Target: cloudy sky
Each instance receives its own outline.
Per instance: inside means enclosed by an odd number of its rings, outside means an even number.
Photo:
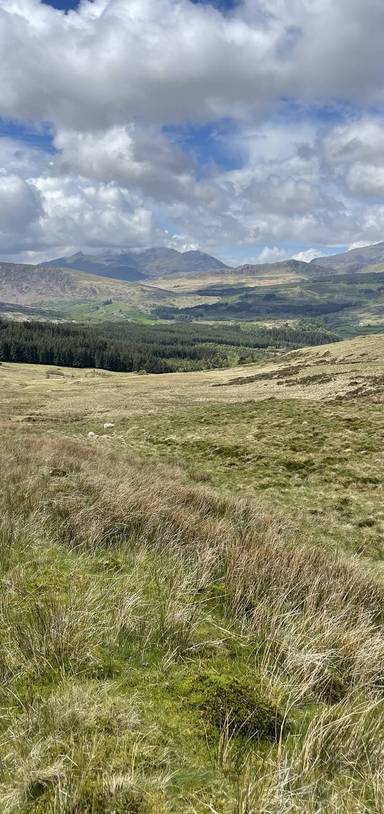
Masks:
[[[81,249],[85,251],[166,245],[182,250],[199,248],[234,263],[276,260],[295,255],[302,259],[384,239],[384,83],[383,68],[384,0],[92,0],[0,0],[0,258],[36,262]]]

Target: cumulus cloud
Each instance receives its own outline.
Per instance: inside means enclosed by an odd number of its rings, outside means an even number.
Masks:
[[[359,118],[343,126],[336,127],[328,133],[324,140],[324,155],[332,167],[336,177],[342,180],[348,192],[357,197],[364,198],[378,198],[384,196],[384,121],[378,117],[360,116]]]
[[[7,115],[49,120],[66,127],[88,128],[113,126],[128,119],[164,122],[214,118],[261,108],[284,95],[330,98],[382,100],[382,33],[384,22],[384,7],[381,0],[323,0],[259,0],[240,3],[234,14],[225,16],[211,6],[183,0],[84,0],[78,11],[65,15],[35,0],[1,0],[0,9],[2,111]]]
[[[384,163],[380,166],[356,162],[349,170],[346,177],[346,182],[350,191],[355,195],[369,197],[380,197],[384,196]]]
[[[14,174],[20,177],[25,178],[44,172],[50,157],[46,154],[30,145],[26,145],[21,141],[13,138],[5,137],[0,137],[0,175]]]
[[[298,261],[310,263],[314,259],[319,257],[324,256],[324,252],[312,248],[305,250],[299,252],[294,255],[294,259],[298,260]]]
[[[0,243],[6,253],[18,249],[23,242],[23,236],[34,231],[42,210],[40,195],[36,186],[27,182],[15,175],[0,175]]]
[[[113,181],[121,185],[136,188],[160,201],[178,199],[190,200],[191,196],[200,194],[194,179],[193,163],[181,150],[167,140],[160,131],[131,124],[127,126],[116,126],[105,131],[93,133],[70,130],[61,130],[56,134],[55,145],[61,153],[57,165],[61,172],[75,172],[82,176],[100,181]]]
[[[335,163],[366,162],[384,162],[384,121],[377,118],[361,117],[356,120],[345,125],[332,129],[325,139],[324,145],[327,158]]]
[[[368,245],[373,245],[375,244],[365,242],[363,241],[358,241],[353,243],[348,246],[348,251],[355,250],[353,249],[358,249],[366,247]]]
[[[289,256],[289,252],[286,251],[277,247],[264,247],[258,256],[256,262],[261,264],[266,263],[277,263],[286,260]]]
[[[82,0],[78,10],[65,14],[37,0],[0,0],[0,116],[38,127],[47,126],[53,140],[50,152],[10,137],[0,138],[0,252],[56,252],[62,247],[102,248],[155,243],[202,248],[220,253],[223,245],[265,245],[261,261],[284,259],[280,241],[304,244],[300,259],[312,258],[309,246],[382,240],[384,220],[384,118],[367,112],[369,106],[379,109],[384,99],[382,75],[382,32],[384,25],[383,0],[258,0],[242,0],[227,15],[211,5],[179,0]],[[216,127],[223,120],[234,124],[221,142],[225,158],[214,155],[203,161],[191,147],[171,136],[169,125]],[[321,106],[326,104],[341,121],[334,127],[332,116],[321,118]],[[234,169],[225,154],[238,156]]]
[[[34,177],[23,178],[14,174],[0,174],[0,248],[3,255],[19,254],[25,257],[27,252],[51,254],[51,250],[85,247],[93,249],[131,245],[144,246],[162,238],[153,226],[152,211],[145,207],[140,197],[113,183],[99,183],[74,176],[51,175],[49,161],[45,173]],[[35,169],[32,156],[30,161],[23,162],[24,169]]]
[[[228,114],[228,104],[241,113],[245,107],[268,103],[273,85],[277,96],[281,89],[281,77],[274,50],[282,34],[281,25],[251,25],[238,18],[225,18],[209,5],[196,5],[186,0],[98,0],[92,3],[83,2],[78,13],[62,14],[33,0],[2,0],[0,7],[0,45],[3,57],[0,78],[2,86],[2,109],[6,115],[54,121],[57,125],[90,129],[112,126],[128,119],[163,122],[182,121],[198,116],[202,120]]]
[[[43,207],[43,211],[40,221],[41,232],[50,245],[59,245],[69,241],[67,239],[70,234],[74,244],[84,243],[84,235],[89,247],[117,246],[134,244],[145,245],[152,238],[152,216],[150,211],[125,190],[111,184],[94,184],[90,182],[82,182],[75,178],[43,177],[34,180],[40,193]]]

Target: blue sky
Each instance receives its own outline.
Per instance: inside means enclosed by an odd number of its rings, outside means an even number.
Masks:
[[[209,4],[223,11],[231,11],[237,4],[237,0],[193,0],[193,2],[197,4],[207,5]],[[66,11],[77,8],[79,4],[79,0],[43,0],[44,3],[58,9]]]
[[[48,127],[41,126],[37,127],[27,123],[16,120],[0,119],[0,138],[7,138],[19,141],[29,147],[47,152],[54,152],[53,139],[52,133]]]
[[[79,4],[78,0],[43,0],[44,3],[53,7],[57,9],[66,11],[77,8]]]
[[[199,0],[96,0],[79,4],[71,0],[24,0],[22,7],[0,0],[0,33],[6,46],[0,72],[0,257],[39,260],[81,249],[91,251],[165,244],[181,250],[200,248],[235,263],[275,261],[294,255],[302,259],[384,239],[384,90],[382,76],[382,38],[384,7],[382,0],[370,0],[369,7],[343,0],[318,0],[311,8],[305,0],[218,0],[214,2]]]

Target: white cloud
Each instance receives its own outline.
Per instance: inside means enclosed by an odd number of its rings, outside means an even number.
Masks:
[[[290,257],[290,253],[277,247],[264,247],[258,256],[256,261],[258,264],[269,263],[277,263],[285,260]]]
[[[325,139],[325,149],[327,157],[330,161],[346,163],[363,161],[368,162],[373,161],[384,162],[384,121],[378,118],[362,117],[345,125],[334,128]]]
[[[384,119],[362,116],[344,126],[340,126],[332,130],[324,140],[324,153],[326,158],[332,166],[336,176],[342,179],[349,193],[359,198],[376,198],[384,196]]]
[[[158,131],[153,128],[145,128],[132,124],[128,126],[117,126],[105,131],[90,133],[79,132],[72,130],[60,130],[56,135],[55,144],[60,152],[60,157],[57,163],[61,172],[77,173],[85,177],[105,182],[112,181],[124,186],[138,188],[144,193],[151,195],[158,200],[189,199],[198,193],[193,174],[194,164],[178,147],[172,144]]]
[[[348,251],[350,251],[356,249],[364,248],[368,245],[374,245],[374,243],[372,243],[365,241],[358,241],[353,243],[348,246]]]
[[[34,231],[39,217],[42,211],[41,201],[38,189],[33,185],[14,175],[0,175],[0,244],[5,252],[16,250],[23,244],[25,234]]]
[[[288,256],[279,241],[316,245],[379,241],[383,236],[384,158],[384,118],[363,112],[370,104],[384,101],[382,74],[382,40],[384,5],[380,0],[242,0],[228,16],[210,6],[182,0],[82,0],[78,12],[62,13],[36,0],[0,0],[0,116],[49,124],[57,153],[51,154],[7,137],[0,140],[0,251],[38,252],[58,248],[140,246],[154,242],[177,246],[196,246],[221,254],[225,245],[265,245],[260,263]],[[182,123],[198,125],[229,117],[235,124],[220,146],[239,157],[237,170],[211,160],[202,161],[172,141],[163,125]],[[336,127],[311,114],[310,105],[333,104],[335,99],[348,120]],[[285,117],[279,111],[280,98],[297,100],[294,105],[285,104]],[[313,249],[305,249],[295,256],[309,260]],[[352,115],[353,105],[360,105],[363,113]]]
[[[349,189],[354,195],[369,197],[380,197],[384,196],[384,164],[380,166],[356,162],[349,170],[346,176],[346,182]]]
[[[324,256],[324,252],[322,252],[316,249],[310,249],[304,250],[299,252],[294,255],[294,259],[303,262],[310,263],[313,259]]]
[[[98,184],[71,177],[63,178],[45,175],[27,182],[15,176],[0,176],[0,250],[3,255],[26,256],[53,254],[74,250],[79,247],[95,249],[125,245],[145,246],[157,240],[159,236],[154,228],[151,211],[143,206],[139,199],[113,184]]]
[[[95,184],[91,182],[82,182],[75,178],[43,177],[35,180],[36,185],[40,192],[43,209],[40,225],[43,239],[53,245],[68,243],[69,236],[74,245],[84,244],[84,236],[89,247],[119,246],[123,244],[145,245],[152,238],[152,213],[125,190],[111,184]]]
[[[43,172],[47,164],[47,154],[29,145],[24,144],[22,141],[6,137],[0,137],[0,175],[12,174],[23,178],[27,178],[36,174]]]
[[[179,0],[98,0],[82,3],[78,13],[63,14],[35,0],[0,0],[1,108],[3,115],[51,121],[67,128],[89,129],[114,126],[132,120],[167,122],[214,119],[221,116],[240,115],[247,111],[264,111],[272,101],[283,97],[382,101],[384,95],[382,79],[382,33],[384,22],[383,0],[326,0],[261,0],[241,3],[234,14],[225,16],[210,6]]]
[[[227,114],[229,105],[240,112],[247,106],[264,105],[269,99],[272,87],[282,82],[273,67],[275,60],[274,51],[281,33],[280,26],[252,26],[239,19],[227,19],[210,6],[196,5],[186,0],[95,0],[94,4],[82,3],[79,13],[64,15],[33,0],[2,0],[0,7],[0,26],[3,73],[0,77],[2,88],[2,110],[5,115],[49,120],[66,127],[88,129],[113,126],[131,119],[164,122],[212,118]]]

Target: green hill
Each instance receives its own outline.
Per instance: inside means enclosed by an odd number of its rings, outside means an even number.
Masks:
[[[171,294],[158,288],[154,289],[150,285],[126,282],[121,280],[109,279],[72,269],[53,268],[45,266],[41,267],[26,264],[0,263],[0,301],[16,305],[44,307],[65,315],[81,316],[82,310],[101,311],[104,315],[106,306],[114,306],[109,311],[135,314],[148,312],[161,302],[174,302],[177,295]]]

